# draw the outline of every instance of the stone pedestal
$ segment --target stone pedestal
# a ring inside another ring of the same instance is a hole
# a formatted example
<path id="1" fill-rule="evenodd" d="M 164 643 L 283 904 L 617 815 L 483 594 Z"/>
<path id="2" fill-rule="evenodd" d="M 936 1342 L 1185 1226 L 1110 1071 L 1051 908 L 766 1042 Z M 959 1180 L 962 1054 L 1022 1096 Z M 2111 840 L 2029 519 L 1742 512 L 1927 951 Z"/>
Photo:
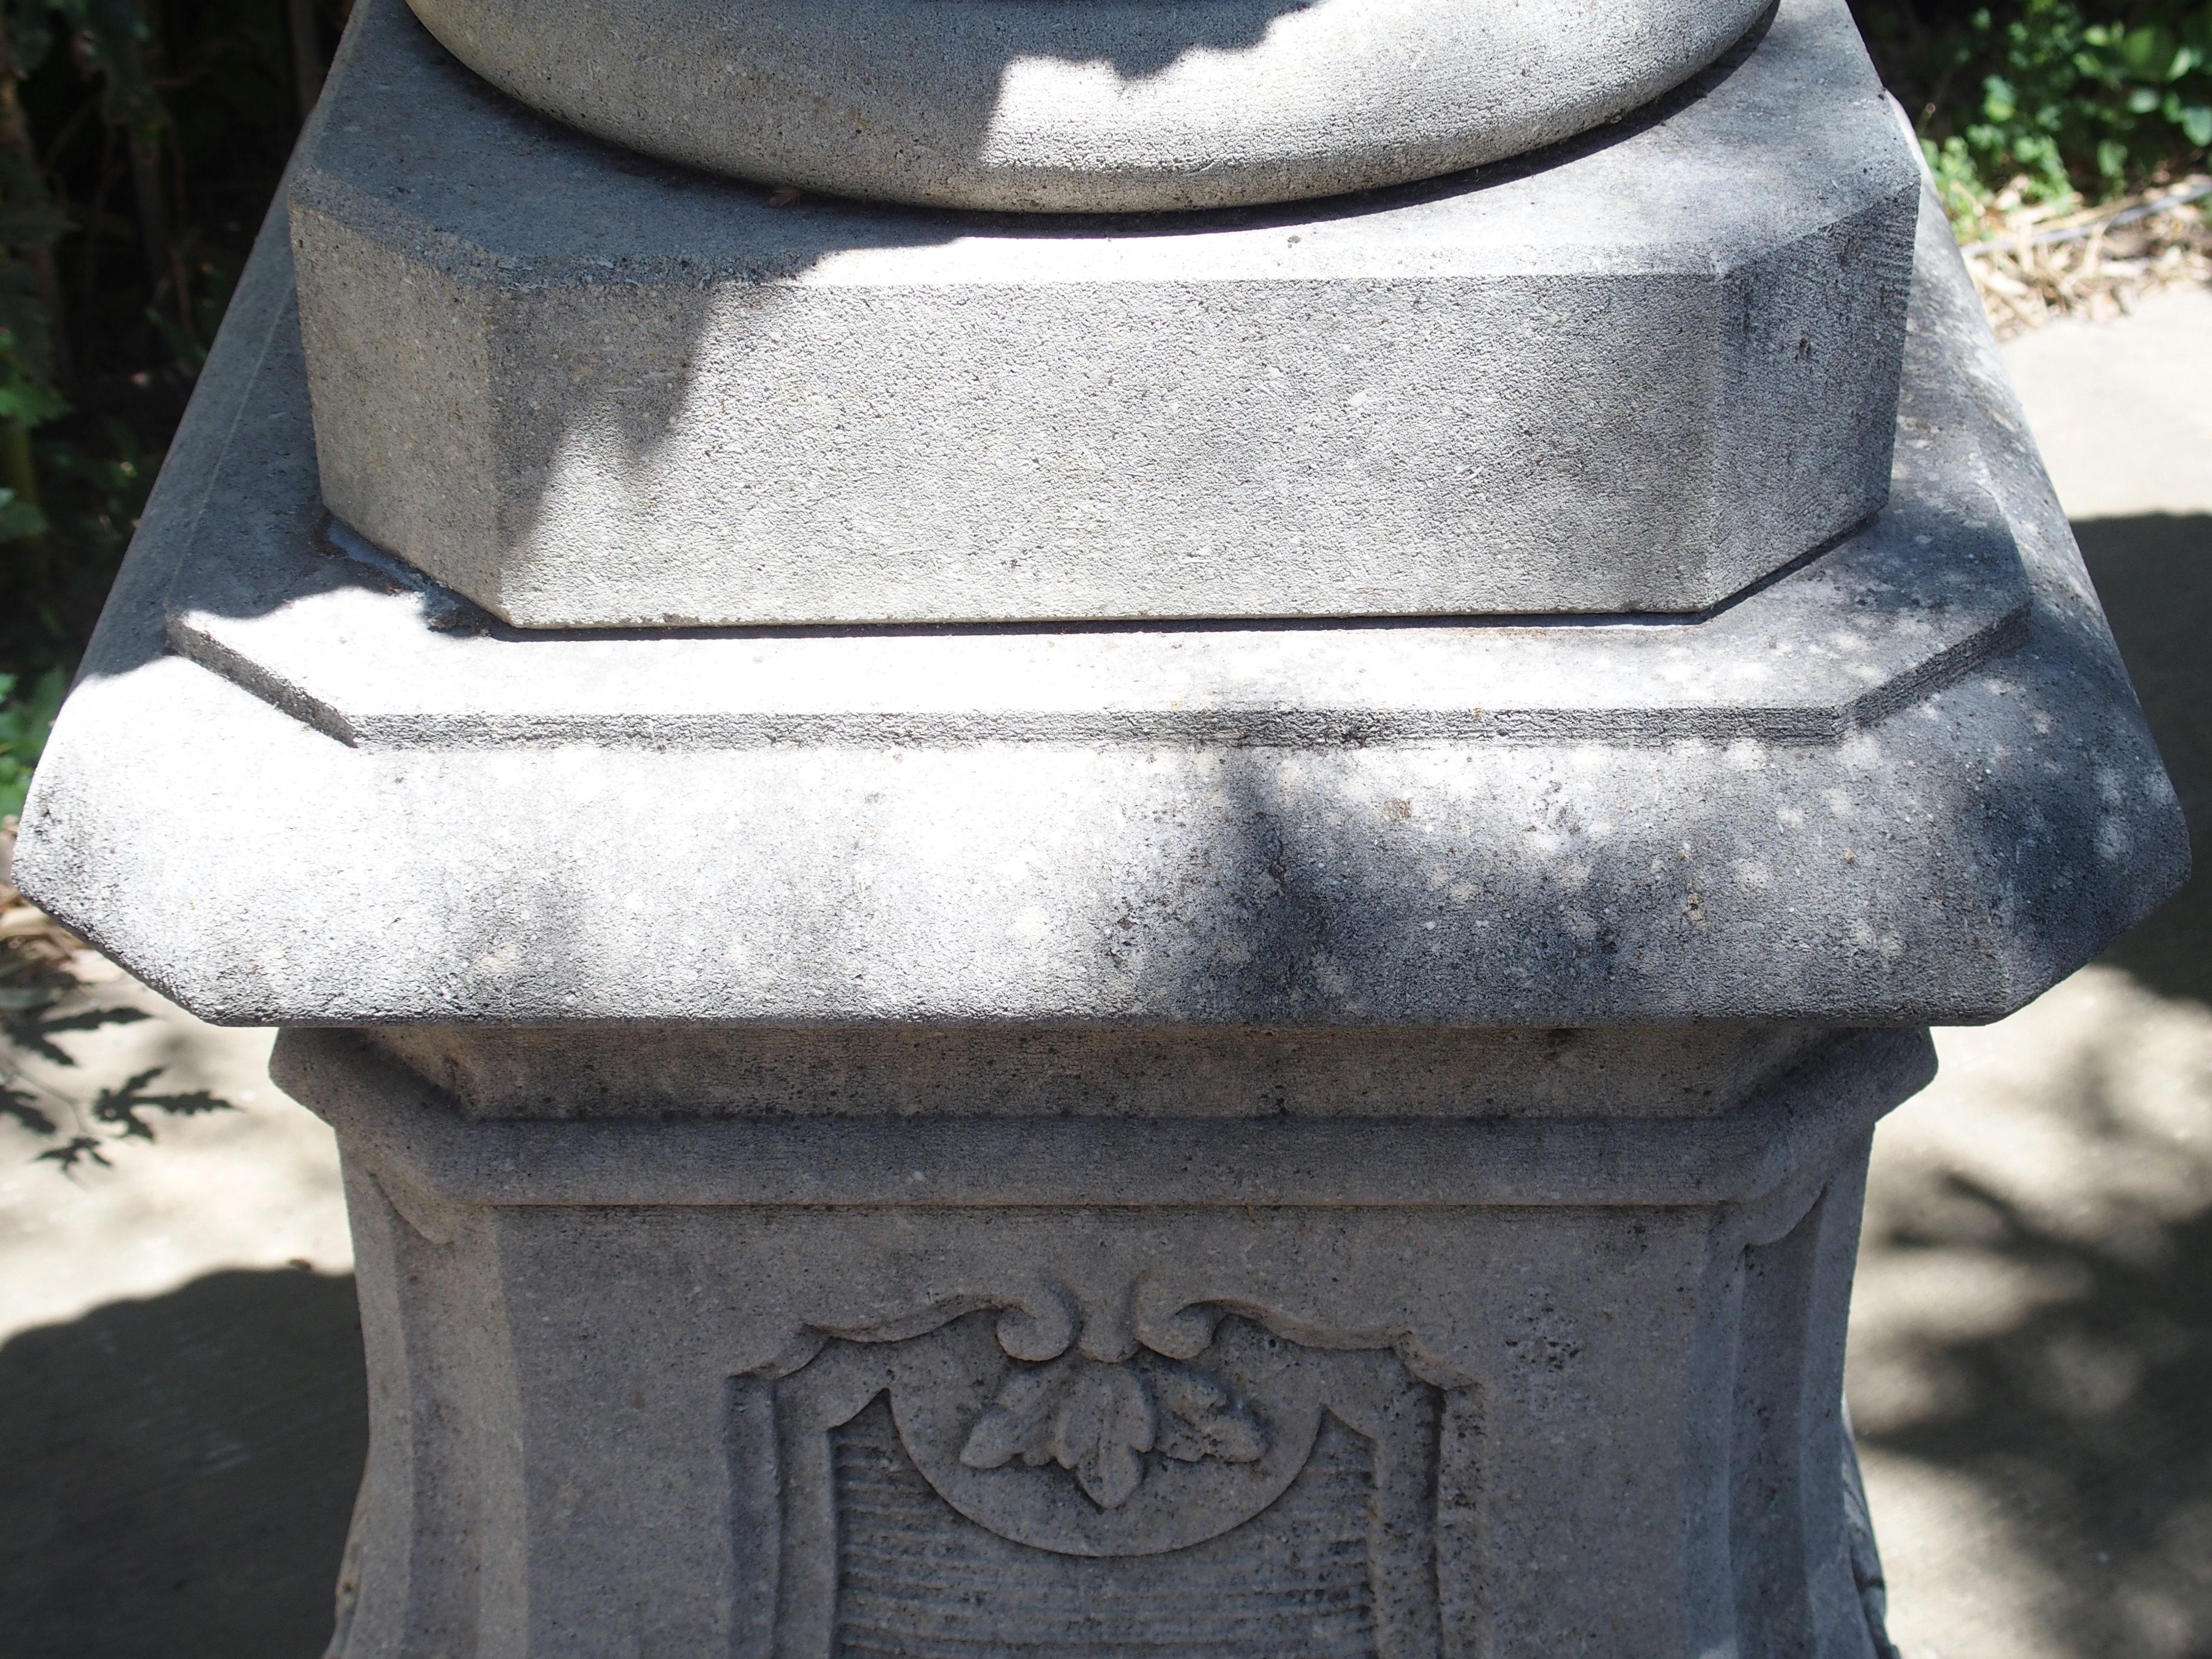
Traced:
<path id="1" fill-rule="evenodd" d="M 437 37 L 524 100 L 635 149 L 560 129 L 472 77 L 392 0 L 364 0 L 289 188 L 246 276 L 27 805 L 16 879 L 60 918 L 204 1017 L 282 1024 L 277 1079 L 337 1128 L 356 1224 L 375 1420 L 335 1652 L 348 1659 L 1164 1654 L 1866 1659 L 1882 1651 L 1876 1566 L 1838 1394 L 1867 1136 L 1930 1072 L 1927 1024 L 1999 1017 L 2080 964 L 2179 884 L 2187 860 L 2178 811 L 1957 259 L 1838 3 L 1790 0 L 1760 19 L 1639 3 L 1566 75 L 1524 38 L 1548 8 L 1428 5 L 1319 6 L 658 5 L 649 42 L 617 7 L 422 0 Z M 1028 219 L 898 203 L 1209 212 Z M 908 127 L 836 126 L 881 96 Z M 1254 74 L 1282 103 L 1218 101 Z"/>
<path id="2" fill-rule="evenodd" d="M 276 1075 L 337 1126 L 347 1152 L 375 1414 L 346 1653 L 1080 1653 L 1483 1654 L 1867 1654 L 1869 1637 L 1845 1526 L 1841 1354 L 1869 1130 L 1933 1072 L 1924 1033 L 1550 1033 L 1539 1037 L 1245 1032 L 1233 1045 L 1180 1036 L 950 1037 L 918 1054 L 909 1039 L 805 1036 L 718 1041 L 713 1066 L 744 1074 L 777 1110 L 576 1117 L 575 1066 L 631 1100 L 704 1054 L 574 1036 L 533 1043 L 506 1076 L 527 1116 L 472 1117 L 465 1091 L 481 1057 L 471 1036 L 433 1026 L 397 1036 L 288 1032 Z M 1005 1077 L 999 1097 L 948 1111 L 963 1079 Z"/>

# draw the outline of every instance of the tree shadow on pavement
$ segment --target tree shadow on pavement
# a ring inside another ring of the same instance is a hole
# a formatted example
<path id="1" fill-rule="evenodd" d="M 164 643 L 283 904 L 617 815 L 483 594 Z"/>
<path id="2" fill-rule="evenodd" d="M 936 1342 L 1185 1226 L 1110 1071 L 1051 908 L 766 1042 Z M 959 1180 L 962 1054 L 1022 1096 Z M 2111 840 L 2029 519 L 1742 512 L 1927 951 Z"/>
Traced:
<path id="1" fill-rule="evenodd" d="M 2212 838 L 2212 514 L 2148 514 L 2075 521 L 2074 530 L 2148 719 L 2189 821 L 2197 860 L 2197 874 L 2182 894 L 2114 947 L 2106 957 L 2158 991 L 2212 1003 L 2212 883 L 2205 870 Z"/>
<path id="2" fill-rule="evenodd" d="M 2031 1307 L 1993 1332 L 1925 1339 L 1911 1358 L 1926 1406 L 1872 1432 L 1862 1425 L 1862 1443 L 1965 1478 L 2003 1516 L 2019 1563 L 2043 1577 L 2034 1598 L 2045 1619 L 2047 1650 L 2094 1658 L 2192 1659 L 2212 1653 L 2212 1210 L 2154 1228 L 2129 1248 L 2071 1237 L 1990 1187 L 1953 1172 L 1928 1194 L 1937 1221 L 1917 1238 L 1902 1232 L 1881 1243 L 1890 1251 L 1951 1249 L 1966 1235 L 2032 1280 Z"/>
<path id="3" fill-rule="evenodd" d="M 109 1304 L 72 1322 L 23 1332 L 0 1348 L 0 1601 L 10 1659 L 315 1659 L 329 1638 L 340 1556 L 366 1448 L 366 1391 L 353 1280 L 298 1269 L 217 1272 L 159 1297 Z"/>

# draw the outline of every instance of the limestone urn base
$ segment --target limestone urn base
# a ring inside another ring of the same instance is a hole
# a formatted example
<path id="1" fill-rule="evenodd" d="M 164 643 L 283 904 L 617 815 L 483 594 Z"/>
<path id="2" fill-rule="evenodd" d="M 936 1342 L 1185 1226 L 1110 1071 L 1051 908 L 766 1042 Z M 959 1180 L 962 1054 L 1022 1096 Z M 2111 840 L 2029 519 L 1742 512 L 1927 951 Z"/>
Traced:
<path id="1" fill-rule="evenodd" d="M 1243 1034 L 1232 1078 L 1218 1040 L 1141 1036 L 724 1038 L 642 1061 L 745 1073 L 782 1111 L 637 1119 L 608 1103 L 653 1092 L 600 1037 L 428 1030 L 386 1041 L 360 1032 L 289 1032 L 276 1075 L 337 1127 L 345 1158 L 371 1370 L 373 1438 L 338 1655 L 1105 1656 L 1798 1655 L 1866 1659 L 1881 1640 L 1870 1540 L 1848 1526 L 1840 1370 L 1869 1132 L 1933 1072 L 1924 1031 L 1659 1030 L 1639 1034 Z M 1030 1077 L 966 1114 L 941 1109 L 968 1079 Z"/>

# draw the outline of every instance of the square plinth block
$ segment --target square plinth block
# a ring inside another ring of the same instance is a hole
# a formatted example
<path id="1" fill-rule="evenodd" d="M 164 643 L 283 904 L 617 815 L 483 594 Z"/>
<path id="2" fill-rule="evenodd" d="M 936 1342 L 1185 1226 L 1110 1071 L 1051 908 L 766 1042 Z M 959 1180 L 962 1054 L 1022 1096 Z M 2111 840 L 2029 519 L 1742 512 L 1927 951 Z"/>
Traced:
<path id="1" fill-rule="evenodd" d="M 1421 186 L 1274 211 L 1101 218 L 966 215 L 808 199 L 779 209 L 760 190 L 649 162 L 554 127 L 472 77 L 393 0 L 373 0 L 352 31 L 290 193 L 324 498 L 356 530 L 513 623 L 536 628 L 998 619 L 1697 611 L 1758 580 L 1881 507 L 1888 482 L 1918 173 L 1841 0 L 1790 0 L 1733 56 L 1662 104 L 1560 151 Z"/>
<path id="2" fill-rule="evenodd" d="M 730 1056 L 781 1097 L 774 1114 L 475 1121 L 417 1070 L 458 1030 L 411 1032 L 403 1065 L 374 1033 L 289 1032 L 276 1074 L 336 1126 L 346 1160 L 372 1376 L 372 1449 L 337 1656 L 738 1655 L 739 1659 L 1181 1653 L 1391 1659 L 1791 1653 L 1872 1659 L 1863 1523 L 1854 1538 L 1840 1367 L 1869 1129 L 1933 1070 L 1925 1033 L 1582 1033 L 1628 1087 L 1584 1073 L 1573 1117 L 1551 1103 L 1576 1066 L 1554 1045 L 1472 1031 L 1409 1066 L 1395 1031 L 1344 1037 L 1373 1091 L 1332 1091 L 1313 1116 L 1127 1117 L 1128 1098 L 1198 1100 L 1168 1035 L 1151 1071 L 1115 1039 L 1066 1034 L 1064 1083 L 1077 1116 L 1013 1100 L 943 1109 L 996 1055 L 949 1048 L 861 1102 L 831 1082 L 864 1033 Z M 1395 1116 L 1398 1089 L 1443 1070 L 1488 1076 L 1491 1116 Z M 1730 1063 L 1689 1115 L 1632 1080 L 1699 1042 Z M 567 1095 L 562 1049 L 594 1048 L 603 1073 L 647 1055 L 658 1033 L 566 1033 L 533 1093 Z M 1253 1033 L 1243 1051 L 1258 1069 L 1290 1063 L 1311 1035 Z"/>

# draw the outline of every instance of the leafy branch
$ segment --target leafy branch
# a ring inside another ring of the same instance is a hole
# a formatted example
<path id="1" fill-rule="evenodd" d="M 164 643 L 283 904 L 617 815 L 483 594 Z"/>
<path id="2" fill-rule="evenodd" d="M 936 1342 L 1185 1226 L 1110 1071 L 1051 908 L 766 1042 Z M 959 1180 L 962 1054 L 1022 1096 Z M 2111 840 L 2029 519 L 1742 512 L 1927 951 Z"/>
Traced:
<path id="1" fill-rule="evenodd" d="M 1860 19 L 1887 80 L 1911 112 L 1945 202 L 1962 231 L 1978 230 L 2000 193 L 2031 204 L 2108 199 L 2202 166 L 2212 144 L 2212 0 L 2104 0 L 2100 13 L 2086 13 L 2072 0 L 2021 0 L 1968 9 L 1950 0 L 1860 0 Z"/>

